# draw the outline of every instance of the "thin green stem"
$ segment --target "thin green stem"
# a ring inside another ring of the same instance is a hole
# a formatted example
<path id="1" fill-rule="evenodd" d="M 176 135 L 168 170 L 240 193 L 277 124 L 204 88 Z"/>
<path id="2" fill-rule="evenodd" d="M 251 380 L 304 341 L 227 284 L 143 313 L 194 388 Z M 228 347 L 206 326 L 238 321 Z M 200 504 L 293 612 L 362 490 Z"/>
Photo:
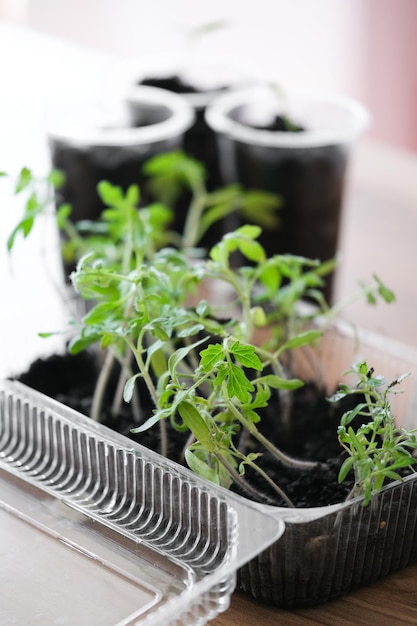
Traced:
<path id="1" fill-rule="evenodd" d="M 159 404 L 157 392 L 154 383 L 144 362 L 141 353 L 132 342 L 128 336 L 125 339 L 131 350 L 134 356 L 140 372 L 150 394 L 155 407 L 158 408 Z M 159 423 L 160 433 L 161 439 L 160 452 L 162 456 L 167 456 L 168 448 L 167 428 L 165 420 L 160 420 Z"/>
<path id="2" fill-rule="evenodd" d="M 119 377 L 111 408 L 111 414 L 113 418 L 116 418 L 119 414 L 123 399 L 124 386 L 128 378 L 133 375 L 131 368 L 127 360 L 130 355 L 130 352 L 128 356 L 126 354 L 122 364 L 122 368 Z M 136 423 L 140 423 L 142 417 L 140 405 L 138 398 L 137 390 L 135 389 L 130 402 L 132 409 L 133 418 Z"/>
<path id="3" fill-rule="evenodd" d="M 280 360 L 276 356 L 275 354 L 272 355 L 260 347 L 256 347 L 256 350 L 259 357 L 263 359 L 263 367 L 270 365 L 275 375 L 276 375 L 283 379 L 287 380 L 288 378 L 284 367 Z M 292 402 L 292 396 L 289 390 L 285 389 L 279 389 L 279 396 L 281 404 L 282 418 L 283 423 L 288 431 L 290 428 L 290 422 Z"/>
<path id="4" fill-rule="evenodd" d="M 251 315 L 251 283 L 245 283 L 247 289 L 243 289 L 236 273 L 229 269 L 226 263 L 223 260 L 223 272 L 215 271 L 210 274 L 211 278 L 221 280 L 221 281 L 229 284 L 235 291 L 237 298 L 236 298 L 242 312 L 242 319 L 245 331 L 244 334 L 244 341 L 249 342 L 253 336 L 254 326 Z"/>
<path id="5" fill-rule="evenodd" d="M 215 456 L 219 463 L 223 465 L 234 481 L 239 485 L 257 501 L 262 501 L 263 499 L 261 493 L 243 478 L 235 468 L 220 454 L 214 453 Z M 265 472 L 255 463 L 249 460 L 243 455 L 239 455 L 249 466 L 262 476 L 262 477 L 284 501 L 288 507 L 294 508 L 294 505 L 282 489 L 272 480 L 270 476 Z"/>
<path id="6" fill-rule="evenodd" d="M 293 503 L 286 494 L 272 478 L 261 468 L 255 463 L 249 459 L 245 459 L 246 463 L 262 476 L 262 477 L 274 490 L 284 501 L 288 507 L 295 508 Z"/>
<path id="7" fill-rule="evenodd" d="M 115 358 L 114 354 L 109 350 L 108 350 L 97 381 L 94 392 L 91 411 L 91 418 L 96 421 L 99 421 L 101 408 L 104 394 Z"/>
<path id="8" fill-rule="evenodd" d="M 144 362 L 140 351 L 134 344 L 128 335 L 125 340 L 133 354 L 139 370 L 148 390 L 150 394 L 155 407 L 158 408 L 158 398 L 156 389 L 154 383 Z"/>
<path id="9" fill-rule="evenodd" d="M 249 431 L 252 436 L 256 439 L 277 459 L 286 465 L 288 465 L 300 469 L 313 469 L 320 465 L 316 462 L 312 462 L 299 460 L 289 456 L 272 444 L 256 427 L 254 423 L 244 417 L 244 415 L 238 411 L 225 392 L 224 396 L 226 404 L 228 408 L 239 422 Z"/>
<path id="10" fill-rule="evenodd" d="M 195 247 L 198 243 L 200 237 L 199 226 L 202 214 L 205 208 L 206 189 L 205 189 L 204 185 L 197 181 L 192 181 L 192 198 L 184 227 L 182 242 L 182 248 L 186 251 Z"/>
<path id="11" fill-rule="evenodd" d="M 94 269 L 89 267 L 88 271 L 82 270 L 77 271 L 77 277 L 79 276 L 83 277 L 84 276 L 88 278 L 92 277 L 95 278 L 105 278 L 122 282 L 130 283 L 136 286 L 137 282 L 137 279 L 131 278 L 127 275 L 122 274 L 117 272 L 109 271 L 102 268 Z"/>

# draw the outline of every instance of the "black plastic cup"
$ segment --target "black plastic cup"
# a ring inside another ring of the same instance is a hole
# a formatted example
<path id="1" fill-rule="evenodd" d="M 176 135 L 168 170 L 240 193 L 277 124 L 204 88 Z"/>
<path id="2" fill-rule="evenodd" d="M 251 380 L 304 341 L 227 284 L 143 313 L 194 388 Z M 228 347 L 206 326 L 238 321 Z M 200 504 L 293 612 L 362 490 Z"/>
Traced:
<path id="1" fill-rule="evenodd" d="M 59 201 L 72 204 L 72 218 L 75 222 L 82 219 L 95 220 L 100 214 L 103 207 L 97 192 L 97 183 L 106 180 L 125 189 L 130 185 L 136 183 L 142 187 L 145 179 L 141 171 L 144 162 L 155 155 L 183 147 L 184 135 L 194 121 L 194 113 L 187 101 L 180 96 L 161 89 L 141 87 L 131 91 L 112 108 L 95 105 L 83 105 L 55 111 L 50 117 L 47 130 L 52 166 L 64 172 L 66 179 L 65 185 L 59 192 Z"/>
<path id="2" fill-rule="evenodd" d="M 352 147 L 367 125 L 369 118 L 364 108 L 353 100 L 336 94 L 316 91 L 293 91 L 280 98 L 270 86 L 258 86 L 219 96 L 206 110 L 206 121 L 216 134 L 220 166 L 224 184 L 237 182 L 248 188 L 256 188 L 279 194 L 284 202 L 279 214 L 281 224 L 275 229 L 263 231 L 260 240 L 268 254 L 289 253 L 323 261 L 333 258 L 338 250 L 339 231 L 348 163 Z M 296 122 L 297 132 L 286 130 L 270 130 L 276 123 L 277 118 Z M 327 297 L 331 298 L 331 277 L 325 290 Z"/>

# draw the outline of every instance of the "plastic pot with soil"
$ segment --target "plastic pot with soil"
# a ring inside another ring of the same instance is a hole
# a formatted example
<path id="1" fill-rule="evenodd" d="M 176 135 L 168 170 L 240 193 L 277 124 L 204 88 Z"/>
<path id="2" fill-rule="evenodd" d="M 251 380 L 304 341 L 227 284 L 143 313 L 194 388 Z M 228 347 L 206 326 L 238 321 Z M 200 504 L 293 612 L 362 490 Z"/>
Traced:
<path id="1" fill-rule="evenodd" d="M 256 188 L 274 192 L 281 196 L 283 203 L 278 224 L 263 233 L 261 240 L 269 254 L 288 252 L 324 261 L 334 257 L 338 248 L 338 239 L 343 203 L 347 169 L 353 146 L 368 124 L 368 114 L 360 104 L 348 98 L 331 93 L 295 90 L 279 95 L 273 87 L 257 86 L 219 96 L 208 108 L 206 114 L 207 123 L 217 135 L 218 151 L 223 183 L 241 182 L 246 188 Z M 327 297 L 331 296 L 331 282 L 329 278 L 327 288 Z"/>
<path id="2" fill-rule="evenodd" d="M 183 98 L 165 90 L 149 87 L 142 87 L 130 92 L 113 106 L 86 104 L 64 110 L 55 110 L 50 116 L 48 124 L 48 135 L 52 165 L 63 172 L 66 178 L 65 184 L 60 190 L 60 202 L 72 204 L 72 221 L 96 220 L 104 208 L 97 191 L 99 181 L 106 180 L 126 190 L 131 183 L 145 187 L 141 169 L 144 162 L 154 155 L 182 148 L 185 133 L 194 122 L 194 111 Z"/>

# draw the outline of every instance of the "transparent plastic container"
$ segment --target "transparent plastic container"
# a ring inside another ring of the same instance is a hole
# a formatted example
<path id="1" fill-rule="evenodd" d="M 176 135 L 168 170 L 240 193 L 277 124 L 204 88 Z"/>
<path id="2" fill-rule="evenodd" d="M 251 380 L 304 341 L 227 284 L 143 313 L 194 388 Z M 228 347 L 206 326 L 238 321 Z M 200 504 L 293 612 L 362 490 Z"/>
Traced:
<path id="1" fill-rule="evenodd" d="M 18 383 L 3 380 L 0 387 L 0 550 L 5 563 L 0 596 L 0 624 L 18 607 L 17 623 L 46 624 L 71 612 L 70 623 L 175 626 L 203 624 L 228 608 L 237 577 L 237 587 L 259 600 L 283 607 L 312 606 L 338 597 L 401 568 L 417 559 L 417 473 L 386 487 L 364 508 L 361 498 L 330 506 L 292 509 L 253 503 L 199 478 L 182 467 Z M 389 381 L 411 370 L 412 374 L 401 385 L 402 392 L 391 396 L 391 405 L 398 423 L 410 428 L 417 427 L 417 351 L 380 336 L 339 323 L 326 331 L 319 347 L 297 350 L 296 369 L 305 380 L 321 379 L 330 394 L 354 361 L 364 359 Z M 84 595 L 90 587 L 93 593 L 88 602 Z"/>
<path id="2" fill-rule="evenodd" d="M 283 522 L 268 511 L 197 478 L 193 474 L 64 406 L 14 381 L 1 381 L 0 386 L 0 552 L 2 560 L 0 594 L 0 624 L 42 625 L 46 624 L 172 626 L 202 625 L 228 607 L 238 568 L 282 534 Z"/>
<path id="3" fill-rule="evenodd" d="M 275 507 L 274 514 L 285 522 L 284 536 L 239 571 L 238 586 L 256 599 L 285 608 L 312 606 L 334 599 L 364 585 L 375 582 L 381 577 L 400 569 L 417 560 L 417 472 L 401 481 L 397 481 L 383 488 L 367 507 L 362 506 L 362 497 L 331 506 L 293 509 Z M 333 393 L 342 373 L 349 369 L 352 363 L 363 359 L 389 382 L 408 371 L 412 374 L 400 384 L 402 392 L 390 396 L 391 407 L 398 424 L 411 428 L 417 428 L 417 351 L 371 332 L 359 331 L 351 325 L 339 323 L 325 333 L 319 351 L 302 349 L 298 353 L 298 372 L 306 379 L 317 379 L 317 371 L 329 393 Z"/>

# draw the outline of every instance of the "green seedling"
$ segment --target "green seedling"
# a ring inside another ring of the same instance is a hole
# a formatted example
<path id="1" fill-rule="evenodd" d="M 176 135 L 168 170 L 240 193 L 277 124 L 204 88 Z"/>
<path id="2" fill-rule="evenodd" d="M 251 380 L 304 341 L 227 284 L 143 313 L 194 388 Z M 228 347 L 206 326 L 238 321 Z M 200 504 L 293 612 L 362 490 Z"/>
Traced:
<path id="1" fill-rule="evenodd" d="M 409 374 L 401 376 L 388 384 L 383 376 L 375 374 L 373 369 L 368 367 L 367 362 L 363 361 L 354 365 L 346 374 L 356 374 L 357 383 L 352 387 L 345 384 L 340 384 L 338 392 L 329 399 L 333 402 L 352 395 L 359 396 L 360 400 L 354 408 L 343 415 L 338 430 L 339 441 L 348 455 L 341 467 L 339 474 L 340 483 L 353 471 L 355 482 L 350 497 L 364 495 L 364 506 L 369 503 L 374 493 L 379 491 L 387 480 L 401 479 L 399 471 L 405 468 L 412 470 L 417 461 L 413 453 L 417 448 L 416 431 L 396 427 L 389 400 L 389 394 L 398 392 L 397 387 Z M 353 428 L 352 421 L 362 418 L 363 422 L 358 428 Z"/>
<path id="2" fill-rule="evenodd" d="M 75 352 L 97 343 L 107 351 L 107 364 L 115 359 L 120 362 L 124 377 L 124 400 L 131 401 L 134 397 L 137 379 L 144 380 L 154 405 L 154 412 L 133 431 L 139 433 L 158 424 L 161 432 L 161 453 L 167 454 L 167 419 L 174 428 L 190 432 L 184 458 L 192 469 L 210 480 L 227 487 L 235 480 L 247 491 L 252 491 L 244 478 L 245 468 L 249 466 L 261 474 L 280 496 L 284 495 L 256 462 L 261 453 L 247 450 L 247 435 L 282 462 L 301 468 L 311 468 L 317 464 L 290 458 L 264 437 L 259 430 L 260 412 L 276 393 L 287 394 L 303 384 L 301 380 L 292 378 L 282 357 L 297 348 L 313 344 L 320 338 L 321 330 L 307 328 L 296 315 L 296 305 L 300 298 L 318 293 L 324 271 L 321 264 L 301 257 L 278 255 L 268 259 L 258 239 L 260 227 L 244 226 L 224 236 L 207 257 L 190 262 L 189 249 L 154 248 L 151 230 L 146 226 L 149 211 L 136 211 L 130 205 L 130 217 L 125 219 L 122 263 L 92 254 L 82 257 L 71 279 L 78 293 L 95 304 L 84 318 L 79 333 L 70 344 L 70 351 Z M 223 303 L 216 305 L 201 297 L 194 306 L 187 303 L 211 280 L 224 285 L 230 301 L 226 317 Z M 104 222 L 122 219 L 123 209 L 128 206 L 129 189 L 125 196 L 114 190 L 102 198 L 114 205 L 103 213 Z M 106 365 L 102 370 L 92 417 L 99 419 L 102 392 L 109 369 Z M 254 337 L 259 326 L 270 327 L 270 340 L 267 346 L 255 344 Z M 230 259 L 236 250 L 251 264 L 234 267 Z M 277 316 L 276 307 L 281 301 L 281 313 Z M 264 304 L 273 303 L 270 312 Z"/>
<path id="3" fill-rule="evenodd" d="M 266 229 L 279 227 L 279 210 L 282 205 L 280 197 L 273 193 L 254 189 L 245 190 L 238 184 L 231 185 L 209 192 L 205 184 L 206 173 L 203 165 L 196 160 L 187 156 L 181 151 L 176 151 L 155 156 L 144 165 L 143 170 L 148 177 L 147 187 L 152 195 L 168 206 L 172 206 L 183 190 L 189 191 L 191 195 L 190 204 L 187 214 L 183 232 L 172 237 L 172 241 L 177 243 L 179 247 L 189 253 L 198 246 L 208 229 L 215 223 L 227 217 L 233 213 L 239 213 L 242 222 L 251 221 Z"/>
<path id="4" fill-rule="evenodd" d="M 167 454 L 168 419 L 174 429 L 187 432 L 188 439 L 183 452 L 184 459 L 195 472 L 225 487 L 236 482 L 256 499 L 260 497 L 244 477 L 248 467 L 259 473 L 272 488 L 291 505 L 287 497 L 258 464 L 265 449 L 281 462 L 300 468 L 310 468 L 317 464 L 290 458 L 259 431 L 262 410 L 277 394 L 288 413 L 293 391 L 304 383 L 291 374 L 292 353 L 319 342 L 322 331 L 311 326 L 312 312 L 302 313 L 299 304 L 306 298 L 316 303 L 314 313 L 331 320 L 332 312 L 322 297 L 323 277 L 333 269 L 333 261 L 324 263 L 291 255 L 275 255 L 268 258 L 259 240 L 261 227 L 245 225 L 226 235 L 205 255 L 200 254 L 198 244 L 209 223 L 231 211 L 253 210 L 255 206 L 267 206 L 266 213 L 278 203 L 268 194 L 248 192 L 233 186 L 208 195 L 204 185 L 204 172 L 199 164 L 180 153 L 156 157 L 146 166 L 154 188 L 176 194 L 177 188 L 185 185 L 191 193 L 191 203 L 184 233 L 171 233 L 169 227 L 171 213 L 165 204 L 159 202 L 140 208 L 140 190 L 133 184 L 126 191 L 105 181 L 99 184 L 98 191 L 105 208 L 97 222 L 70 223 L 70 206 L 59 209 L 56 214 L 58 227 L 63 231 L 77 265 L 71 279 L 76 291 L 90 306 L 69 346 L 72 354 L 97 345 L 105 355 L 97 383 L 92 412 L 93 419 L 100 419 L 103 396 L 114 361 L 120 364 L 120 381 L 113 405 L 114 415 L 123 399 L 135 408 L 136 434 L 155 426 L 160 428 L 161 454 Z M 391 293 L 378 278 L 360 289 L 368 298 L 390 300 Z M 27 234 L 26 222 L 45 212 L 45 203 L 38 201 L 38 211 L 29 206 L 11 239 L 11 248 L 18 233 Z M 138 382 L 144 382 L 154 407 L 151 415 L 141 416 Z M 269 340 L 259 343 L 256 333 L 266 329 Z M 233 261 L 236 251 L 243 261 L 238 265 Z M 28 186 L 35 178 L 25 171 Z M 216 298 L 218 292 L 226 295 Z"/>

